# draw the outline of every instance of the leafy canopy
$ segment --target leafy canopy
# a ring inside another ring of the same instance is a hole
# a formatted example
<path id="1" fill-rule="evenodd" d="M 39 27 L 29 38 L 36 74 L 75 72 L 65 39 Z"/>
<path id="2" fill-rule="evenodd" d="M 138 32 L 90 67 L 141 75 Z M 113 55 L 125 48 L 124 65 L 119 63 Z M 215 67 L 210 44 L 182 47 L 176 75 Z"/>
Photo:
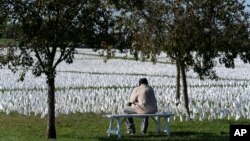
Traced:
<path id="1" fill-rule="evenodd" d="M 15 43 L 6 47 L 2 53 L 2 58 L 1 65 L 7 65 L 14 71 L 21 69 L 23 70 L 22 79 L 28 68 L 32 67 L 32 73 L 39 77 L 43 72 L 47 75 L 55 74 L 56 67 L 60 62 L 65 61 L 69 64 L 73 62 L 76 47 L 89 47 L 96 48 L 101 46 L 103 42 L 107 42 L 112 45 L 112 28 L 114 21 L 112 18 L 112 10 L 106 7 L 107 5 L 105 1 L 97 0 L 34 0 L 36 1 L 26 0 L 19 1 L 13 0 L 3 0 L 0 7 L 6 7 L 4 11 L 8 16 L 7 19 L 8 23 L 15 27 Z"/>

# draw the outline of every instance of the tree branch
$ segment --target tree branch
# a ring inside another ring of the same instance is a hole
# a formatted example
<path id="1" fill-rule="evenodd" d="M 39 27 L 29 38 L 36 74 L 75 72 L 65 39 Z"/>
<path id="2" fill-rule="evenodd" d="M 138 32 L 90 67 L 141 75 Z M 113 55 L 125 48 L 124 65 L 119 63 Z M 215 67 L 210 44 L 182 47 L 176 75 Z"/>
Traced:
<path id="1" fill-rule="evenodd" d="M 42 68 L 45 73 L 45 66 L 39 54 L 39 53 L 35 47 L 34 49 L 35 55 L 37 58 L 39 62 L 42 67 Z"/>

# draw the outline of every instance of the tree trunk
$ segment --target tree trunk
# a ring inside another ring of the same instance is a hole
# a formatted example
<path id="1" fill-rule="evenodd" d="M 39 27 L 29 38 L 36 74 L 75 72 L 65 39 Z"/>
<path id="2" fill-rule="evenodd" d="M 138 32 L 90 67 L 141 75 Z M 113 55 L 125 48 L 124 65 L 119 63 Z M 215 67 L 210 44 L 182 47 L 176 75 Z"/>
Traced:
<path id="1" fill-rule="evenodd" d="M 48 107 L 48 113 L 47 130 L 47 138 L 50 139 L 56 139 L 56 135 L 55 120 L 55 83 L 54 79 L 55 81 L 55 77 L 53 74 L 49 76 L 47 76 L 48 93 L 47 105 Z"/>
<path id="2" fill-rule="evenodd" d="M 183 90 L 184 100 L 185 110 L 186 110 L 185 112 L 187 113 L 185 113 L 188 118 L 190 117 L 189 105 L 188 92 L 187 86 L 186 75 L 186 71 L 185 66 L 183 62 L 181 62 L 180 65 L 182 77 Z"/>
<path id="3" fill-rule="evenodd" d="M 180 64 L 177 58 L 176 63 L 177 74 L 176 81 L 176 93 L 175 102 L 176 106 L 178 106 L 180 102 Z"/>

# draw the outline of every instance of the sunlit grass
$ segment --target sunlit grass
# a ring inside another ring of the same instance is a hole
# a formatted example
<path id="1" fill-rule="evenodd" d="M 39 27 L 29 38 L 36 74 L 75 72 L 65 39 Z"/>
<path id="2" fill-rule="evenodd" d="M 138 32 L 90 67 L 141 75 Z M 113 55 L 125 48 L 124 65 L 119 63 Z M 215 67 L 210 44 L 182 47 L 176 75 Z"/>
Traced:
<path id="1" fill-rule="evenodd" d="M 130 136 L 124 133 L 126 132 L 125 125 L 123 125 L 122 130 L 123 135 L 121 139 L 119 139 L 115 136 L 108 137 L 106 132 L 108 125 L 108 119 L 99 114 L 89 113 L 85 114 L 75 113 L 77 114 L 63 115 L 58 116 L 56 120 L 57 134 L 58 141 L 77 141 L 94 140 L 98 141 L 107 140 L 154 140 L 158 141 L 163 140 L 171 140 L 175 141 L 180 140 L 201 140 L 199 141 L 208 140 L 229 140 L 229 128 L 230 124 L 250 124 L 250 121 L 248 120 L 241 119 L 237 121 L 228 120 L 198 121 L 187 121 L 189 122 L 172 121 L 170 126 L 172 130 L 172 134 L 168 136 L 162 133 L 159 134 L 155 133 L 155 127 L 154 122 L 150 120 L 148 133 L 145 135 L 141 135 L 138 131 L 135 136 Z M 31 115 L 29 116 L 20 115 L 16 113 L 11 113 L 9 116 L 4 113 L 0 113 L 0 140 L 3 141 L 7 140 L 10 141 L 27 141 L 32 140 L 41 141 L 46 140 L 46 118 L 40 118 L 40 116 Z M 139 131 L 140 119 L 135 119 L 136 126 L 136 130 Z"/>

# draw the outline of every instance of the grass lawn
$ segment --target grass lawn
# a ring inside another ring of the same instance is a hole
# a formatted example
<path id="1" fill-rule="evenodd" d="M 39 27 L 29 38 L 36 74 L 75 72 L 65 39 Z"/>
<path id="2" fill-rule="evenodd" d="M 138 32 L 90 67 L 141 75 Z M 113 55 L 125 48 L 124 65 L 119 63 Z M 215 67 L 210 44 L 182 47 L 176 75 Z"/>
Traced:
<path id="1" fill-rule="evenodd" d="M 120 141 L 129 140 L 133 141 L 142 140 L 151 141 L 149 140 L 160 141 L 164 140 L 179 141 L 194 140 L 198 141 L 213 140 L 229 140 L 229 124 L 250 124 L 249 120 L 242 119 L 237 121 L 220 120 L 208 121 L 198 122 L 200 121 L 192 121 L 186 122 L 172 121 L 171 125 L 172 133 L 170 136 L 163 134 L 159 134 L 155 133 L 155 126 L 150 119 L 148 134 L 144 135 L 140 135 L 138 132 L 136 135 L 131 136 L 124 134 L 121 139 L 117 139 L 115 136 L 107 137 L 106 131 L 108 126 L 108 119 L 105 118 L 98 114 L 89 113 L 85 114 L 75 113 L 77 114 L 63 115 L 59 116 L 56 121 L 57 137 L 57 141 L 83 141 L 87 140 L 106 141 L 118 140 Z M 45 136 L 46 132 L 46 118 L 42 119 L 38 116 L 33 115 L 29 116 L 20 115 L 16 113 L 11 113 L 9 116 L 4 113 L 0 113 L 0 141 L 42 141 L 46 140 Z M 137 131 L 139 131 L 140 119 L 134 119 L 137 126 Z M 124 133 L 126 132 L 124 124 L 123 126 L 122 132 Z"/>

